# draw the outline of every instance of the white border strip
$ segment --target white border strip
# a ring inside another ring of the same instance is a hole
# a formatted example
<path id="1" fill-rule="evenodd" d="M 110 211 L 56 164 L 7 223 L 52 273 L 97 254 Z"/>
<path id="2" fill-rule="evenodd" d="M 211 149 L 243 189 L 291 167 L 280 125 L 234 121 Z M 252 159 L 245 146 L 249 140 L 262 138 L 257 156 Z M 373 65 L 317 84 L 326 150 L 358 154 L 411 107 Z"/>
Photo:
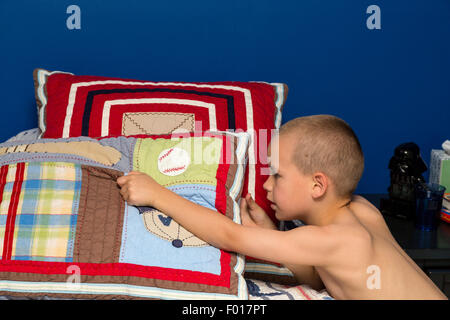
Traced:
<path id="1" fill-rule="evenodd" d="M 53 74 L 59 73 L 73 75 L 73 74 L 68 72 L 56 71 L 50 72 L 46 70 L 42 69 L 38 69 L 37 76 L 38 85 L 37 92 L 38 97 L 41 102 L 41 107 L 39 111 L 38 109 L 38 115 L 39 127 L 41 131 L 39 138 L 42 136 L 46 129 L 45 120 L 44 122 L 45 117 L 45 113 L 47 105 L 47 98 L 44 92 L 44 86 L 46 83 L 46 77 L 47 77 Z"/>
<path id="2" fill-rule="evenodd" d="M 225 134 L 237 137 L 238 143 L 237 147 L 235 152 L 238 166 L 234 181 L 229 193 L 233 201 L 233 221 L 236 223 L 241 224 L 240 207 L 237 202 L 241 199 L 237 199 L 243 183 L 243 177 L 245 173 L 245 153 L 248 148 L 248 144 L 251 136 L 247 133 L 236 133 L 224 132 Z M 237 253 L 237 262 L 233 270 L 239 275 L 239 286 L 238 290 L 239 298 L 244 299 L 248 299 L 248 289 L 247 284 L 243 276 L 245 268 L 245 256 Z M 222 146 L 225 148 L 227 146 Z"/>
<path id="3" fill-rule="evenodd" d="M 277 95 L 277 99 L 275 103 L 276 109 L 275 121 L 274 124 L 276 129 L 279 129 L 281 125 L 282 118 L 282 114 L 281 109 L 283 105 L 284 101 L 284 90 L 285 88 L 283 84 L 279 83 L 271 83 L 276 89 Z"/>

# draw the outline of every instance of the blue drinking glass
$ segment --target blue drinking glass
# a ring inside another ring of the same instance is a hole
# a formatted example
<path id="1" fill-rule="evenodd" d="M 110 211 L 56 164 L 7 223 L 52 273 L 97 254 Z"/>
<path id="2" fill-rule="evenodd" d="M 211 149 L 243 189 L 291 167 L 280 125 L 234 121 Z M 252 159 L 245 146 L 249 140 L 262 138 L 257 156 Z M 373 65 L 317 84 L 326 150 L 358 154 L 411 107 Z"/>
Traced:
<path id="1" fill-rule="evenodd" d="M 415 226 L 419 229 L 426 231 L 431 231 L 436 230 L 439 222 L 440 213 L 442 206 L 443 196 L 445 191 L 445 187 L 438 184 L 432 183 L 420 183 L 415 186 L 416 204 Z"/>

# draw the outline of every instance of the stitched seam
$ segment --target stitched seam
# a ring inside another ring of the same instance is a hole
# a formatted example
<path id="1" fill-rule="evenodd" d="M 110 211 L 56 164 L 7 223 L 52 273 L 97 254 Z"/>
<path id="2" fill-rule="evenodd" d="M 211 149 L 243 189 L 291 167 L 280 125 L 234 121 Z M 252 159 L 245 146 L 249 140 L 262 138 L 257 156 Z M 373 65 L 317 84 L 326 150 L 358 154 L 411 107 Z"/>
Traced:
<path id="1" fill-rule="evenodd" d="M 152 220 L 156 228 L 168 237 L 169 238 L 164 238 L 163 236 L 157 235 L 158 236 L 165 239 L 170 241 L 171 240 L 170 235 L 165 232 L 160 228 L 158 226 L 155 221 L 155 216 L 156 215 L 152 214 Z M 144 220 L 145 222 L 145 219 Z M 147 227 L 147 224 L 146 225 Z"/>
<path id="2" fill-rule="evenodd" d="M 175 171 L 184 169 L 186 166 L 184 165 L 180 167 L 170 168 L 163 170 L 163 173 L 169 173 Z"/>
<path id="3" fill-rule="evenodd" d="M 123 242 L 123 247 L 124 249 L 121 254 L 119 258 L 119 262 L 120 264 L 120 260 L 124 260 L 124 255 L 126 246 L 127 238 L 127 228 L 128 222 L 127 224 L 128 216 L 128 205 L 125 205 L 124 221 L 123 234 L 124 232 L 123 237 L 124 241 Z"/>
<path id="4" fill-rule="evenodd" d="M 165 154 L 160 157 L 159 158 L 158 160 L 160 161 L 167 157 L 170 153 L 172 153 L 174 149 L 172 148 L 170 148 Z"/>
<path id="5" fill-rule="evenodd" d="M 125 132 L 125 115 L 123 115 L 122 122 L 122 129 L 121 131 L 122 135 L 127 135 Z"/>
<path id="6" fill-rule="evenodd" d="M 76 182 L 80 181 L 80 190 L 78 191 L 78 195 L 76 201 L 74 198 L 74 202 L 76 202 L 76 204 L 77 212 L 75 213 L 71 212 L 73 213 L 71 214 L 76 216 L 76 221 L 78 221 L 79 204 L 80 200 L 81 192 L 82 174 L 82 170 L 81 166 L 77 165 L 79 170 L 75 167 L 76 173 Z M 72 262 L 73 260 L 73 248 L 75 240 L 75 232 L 77 224 L 76 222 L 75 225 L 71 227 L 71 231 L 70 238 L 74 240 L 69 246 L 68 249 L 69 252 L 72 252 Z M 74 197 L 76 196 L 75 194 Z"/>
<path id="7" fill-rule="evenodd" d="M 129 166 L 128 170 L 131 171 L 133 170 L 134 161 L 135 153 L 134 151 L 136 146 L 137 141 L 135 141 L 133 145 L 132 143 L 133 148 L 131 154 L 131 156 L 129 158 Z"/>
<path id="8" fill-rule="evenodd" d="M 44 162 L 50 162 L 51 158 L 56 158 L 60 161 L 62 160 L 61 159 L 81 161 L 94 164 L 98 164 L 102 165 L 102 164 L 92 160 L 80 158 L 79 157 L 59 156 L 35 156 L 33 157 L 21 158 L 17 158 L 0 162 L 0 165 L 9 164 L 16 164 L 16 163 L 25 161 L 26 162 L 30 162 L 30 160 L 44 160 Z"/>
<path id="9" fill-rule="evenodd" d="M 217 181 L 207 180 L 178 180 L 173 182 L 172 182 L 162 185 L 164 186 L 168 186 L 185 183 L 213 183 Z M 179 187 L 182 188 L 198 188 L 200 187 L 192 186 L 188 186 L 184 187 Z M 213 188 L 214 191 L 214 187 L 210 187 Z"/>
<path id="10" fill-rule="evenodd" d="M 77 254 L 78 260 L 82 260 L 80 258 L 80 240 L 81 236 L 83 233 L 84 222 L 84 218 L 86 214 L 87 208 L 87 203 L 89 191 L 89 181 L 90 175 L 89 170 L 83 169 L 86 173 L 86 185 L 87 183 L 86 191 L 84 207 L 84 212 L 82 215 L 82 217 L 79 222 L 80 224 L 80 237 L 78 237 L 77 244 Z"/>
<path id="11" fill-rule="evenodd" d="M 103 229 L 103 233 L 105 236 L 106 232 L 106 225 L 107 221 L 110 221 L 110 216 L 111 192 L 111 183 L 109 183 L 108 198 L 107 204 L 108 202 L 107 209 L 106 217 L 104 220 Z M 102 245 L 101 249 L 101 253 L 100 258 L 101 256 L 101 261 L 104 261 L 105 241 L 105 237 L 103 237 Z M 113 253 L 114 251 L 114 243 L 113 245 Z"/>
<path id="12" fill-rule="evenodd" d="M 141 155 L 141 151 L 142 139 L 139 139 L 137 143 L 138 143 L 138 150 L 136 162 L 137 167 L 137 171 L 140 171 L 140 166 L 139 162 Z"/>
<path id="13" fill-rule="evenodd" d="M 113 255 L 114 253 L 113 260 L 116 256 L 119 257 L 120 253 L 120 247 L 121 239 L 119 239 L 120 231 L 120 219 L 122 211 L 123 213 L 122 199 L 120 195 L 119 196 L 118 200 L 119 202 L 119 211 L 117 219 L 115 236 L 113 248 Z M 122 227 L 123 229 L 123 224 Z M 116 252 L 119 251 L 118 253 Z"/>
<path id="14" fill-rule="evenodd" d="M 188 189 L 199 190 L 203 190 L 215 192 L 215 189 L 213 188 L 204 187 L 196 186 L 184 186 L 182 187 L 175 187 L 170 189 L 173 190 L 183 190 Z"/>
<path id="15" fill-rule="evenodd" d="M 189 113 L 175 112 L 130 112 L 123 115 L 129 116 L 129 114 L 148 115 L 171 115 L 171 116 L 175 114 L 178 115 L 186 115 L 191 116 L 193 115 Z"/>
<path id="16" fill-rule="evenodd" d="M 180 239 L 181 240 L 179 236 L 180 234 L 180 230 L 181 226 L 182 225 L 178 224 L 177 233 L 177 239 Z"/>
<path id="17" fill-rule="evenodd" d="M 191 128 L 192 126 L 192 115 L 188 115 L 188 117 L 184 119 L 181 123 L 170 131 L 171 132 L 172 132 L 178 129 L 184 125 L 188 120 L 191 122 Z"/>
<path id="18" fill-rule="evenodd" d="M 151 134 L 144 128 L 140 126 L 137 122 L 132 119 L 127 115 L 124 115 L 124 117 L 130 121 L 142 131 L 146 134 L 149 135 Z"/>

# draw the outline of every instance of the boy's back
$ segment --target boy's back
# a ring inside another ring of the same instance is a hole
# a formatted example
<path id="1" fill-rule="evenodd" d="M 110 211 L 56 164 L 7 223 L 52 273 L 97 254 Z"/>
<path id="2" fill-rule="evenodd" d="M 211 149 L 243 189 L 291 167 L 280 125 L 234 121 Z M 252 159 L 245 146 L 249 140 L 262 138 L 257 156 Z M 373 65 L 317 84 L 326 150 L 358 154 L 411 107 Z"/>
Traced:
<path id="1" fill-rule="evenodd" d="M 354 197 L 346 213 L 338 215 L 331 225 L 337 234 L 347 234 L 349 246 L 337 253 L 336 260 L 341 262 L 328 267 L 315 267 L 318 273 L 331 295 L 338 299 L 445 299 L 446 297 L 438 290 L 434 284 L 400 247 L 392 236 L 380 212 L 363 197 Z"/>

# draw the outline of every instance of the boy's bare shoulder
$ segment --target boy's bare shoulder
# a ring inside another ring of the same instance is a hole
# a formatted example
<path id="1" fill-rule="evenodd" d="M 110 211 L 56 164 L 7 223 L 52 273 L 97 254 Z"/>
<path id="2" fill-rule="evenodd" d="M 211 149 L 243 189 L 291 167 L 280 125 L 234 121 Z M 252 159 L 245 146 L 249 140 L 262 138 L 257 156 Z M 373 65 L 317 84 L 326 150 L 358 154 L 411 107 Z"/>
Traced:
<path id="1" fill-rule="evenodd" d="M 372 246 L 374 238 L 378 236 L 380 233 L 384 233 L 388 230 L 383 217 L 377 208 L 367 200 L 365 198 L 358 196 L 354 196 L 349 206 L 345 210 L 338 221 L 327 226 L 328 233 L 337 239 L 339 239 L 339 242 L 347 248 L 362 248 L 367 249 Z"/>
<path id="2" fill-rule="evenodd" d="M 366 199 L 360 196 L 353 196 L 352 200 L 349 206 L 349 208 L 361 224 L 367 228 L 371 230 L 378 229 L 381 231 L 386 231 L 387 227 L 383 216 L 379 210 L 371 203 Z"/>
<path id="3" fill-rule="evenodd" d="M 372 245 L 372 235 L 368 230 L 357 221 L 350 221 L 353 219 L 349 219 L 346 221 L 338 223 L 334 223 L 324 226 L 304 226 L 291 231 L 297 230 L 302 233 L 306 231 L 310 233 L 316 240 L 326 247 L 331 248 L 338 253 L 342 248 L 342 252 L 346 255 L 353 250 L 366 250 Z"/>
<path id="4" fill-rule="evenodd" d="M 363 231 L 369 235 L 372 240 L 377 239 L 384 239 L 390 242 L 395 242 L 393 237 L 390 231 L 382 214 L 374 205 L 364 198 L 360 196 L 353 196 L 352 200 L 349 206 L 352 215 L 356 220 L 357 224 Z"/>
<path id="5" fill-rule="evenodd" d="M 370 245 L 372 238 L 371 233 L 362 225 L 356 221 L 355 222 L 351 222 L 342 224 L 334 224 L 327 226 L 328 234 L 334 238 L 342 245 L 346 247 L 365 246 Z"/>

